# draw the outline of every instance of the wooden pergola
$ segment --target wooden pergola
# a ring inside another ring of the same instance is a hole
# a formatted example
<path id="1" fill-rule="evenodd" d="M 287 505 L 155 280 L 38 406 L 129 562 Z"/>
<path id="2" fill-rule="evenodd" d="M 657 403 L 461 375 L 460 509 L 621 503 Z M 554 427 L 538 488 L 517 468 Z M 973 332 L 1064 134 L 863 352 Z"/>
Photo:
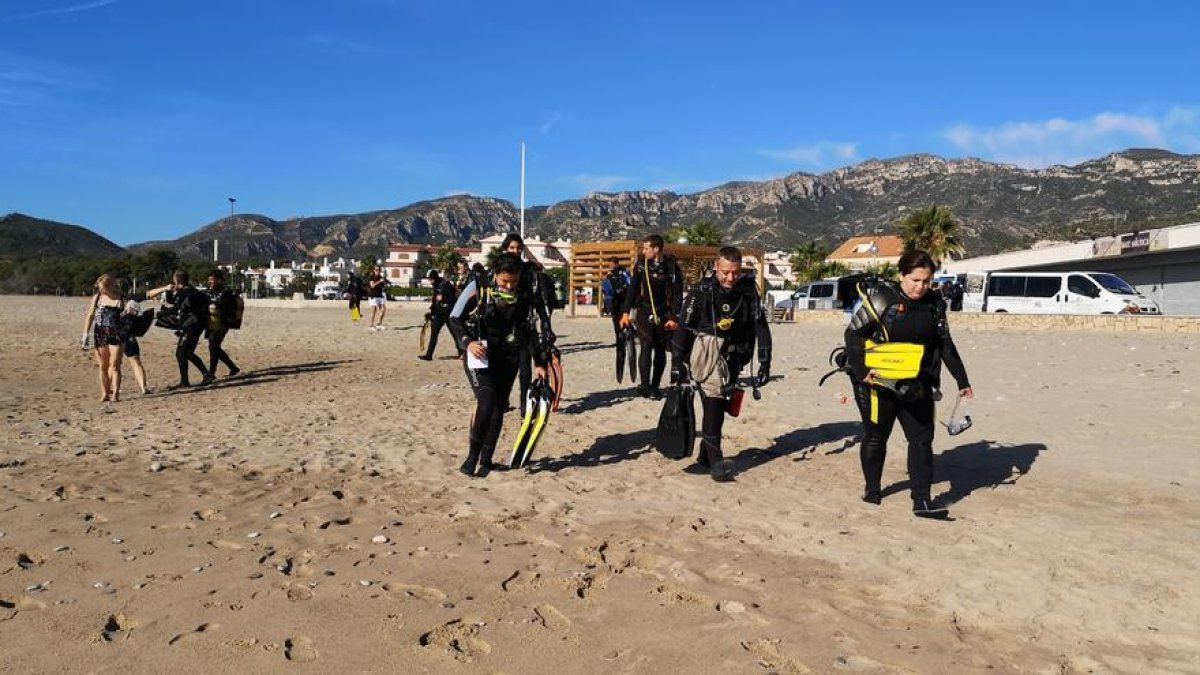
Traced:
<path id="1" fill-rule="evenodd" d="M 641 240 L 622 240 L 608 242 L 572 243 L 568 279 L 568 291 L 571 317 L 576 315 L 577 293 L 580 289 L 592 288 L 593 298 L 599 299 L 601 295 L 601 283 L 609 270 L 609 261 L 614 255 L 625 268 L 631 270 L 640 253 Z M 685 290 L 711 268 L 721 246 L 702 246 L 667 243 L 663 250 L 677 259 L 683 271 Z M 766 290 L 762 250 L 739 247 L 743 257 L 743 267 L 754 270 L 760 298 Z"/>

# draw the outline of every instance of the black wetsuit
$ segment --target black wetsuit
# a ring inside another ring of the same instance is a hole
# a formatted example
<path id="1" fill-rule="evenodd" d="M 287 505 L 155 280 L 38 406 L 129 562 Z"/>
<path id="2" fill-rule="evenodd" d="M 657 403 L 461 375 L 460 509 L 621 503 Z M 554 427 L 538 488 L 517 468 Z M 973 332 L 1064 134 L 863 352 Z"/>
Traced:
<path id="1" fill-rule="evenodd" d="M 457 293 L 454 286 L 448 279 L 438 278 L 433 284 L 429 315 L 431 326 L 427 349 L 423 356 L 424 360 L 430 360 L 435 352 L 440 332 L 447 322 L 456 301 Z M 463 350 L 456 344 L 460 356 Z"/>
<path id="2" fill-rule="evenodd" d="M 683 304 L 680 325 L 672 340 L 672 356 L 676 372 L 690 361 L 697 336 L 715 336 L 719 345 L 719 353 L 727 368 L 728 380 L 723 395 L 715 397 L 701 394 L 703 413 L 701 448 L 696 459 L 700 465 L 710 467 L 714 477 L 723 477 L 721 438 L 727 403 L 742 370 L 753 359 L 757 343 L 759 385 L 764 384 L 769 375 L 772 341 L 766 314 L 762 308 L 753 276 L 741 276 L 730 289 L 722 288 L 714 277 L 709 276 L 693 286 Z M 708 374 L 691 374 L 701 378 Z"/>
<path id="3" fill-rule="evenodd" d="M 533 353 L 540 344 L 551 345 L 556 339 L 550 321 L 551 309 L 546 301 L 545 286 L 546 276 L 539 271 L 535 263 L 526 260 L 518 285 L 517 293 L 528 305 L 538 328 L 539 338 L 521 346 L 521 354 L 519 360 L 519 376 L 520 390 L 519 409 L 523 413 L 527 393 L 532 380 Z"/>
<path id="4" fill-rule="evenodd" d="M 935 428 L 934 411 L 935 393 L 940 387 L 941 363 L 945 363 L 960 390 L 970 387 L 965 367 L 951 337 L 946 319 L 945 303 L 937 293 L 928 292 L 919 300 L 908 299 L 894 282 L 877 282 L 875 286 L 863 284 L 881 320 L 873 319 L 863 303 L 857 308 L 845 333 L 847 364 L 850 368 L 855 397 L 865 427 L 860 456 L 866 486 L 864 498 L 879 496 L 887 442 L 895 422 L 899 421 L 908 441 L 907 465 L 913 501 L 929 501 L 933 478 L 932 442 Z M 863 381 L 869 372 L 865 362 L 865 340 L 885 342 L 880 320 L 887 331 L 886 341 L 925 345 L 918 376 L 911 380 L 901 380 L 896 390 L 880 385 L 867 385 Z"/>
<path id="5" fill-rule="evenodd" d="M 167 297 L 168 301 L 179 307 L 180 327 L 176 332 L 178 338 L 175 354 L 180 375 L 179 386 L 188 386 L 190 382 L 188 372 L 189 362 L 201 371 L 205 383 L 211 379 L 211 373 L 207 370 L 203 361 L 195 352 L 199 341 L 207 326 L 209 295 L 203 291 L 188 287 L 173 292 Z"/>
<path id="6" fill-rule="evenodd" d="M 534 324 L 536 314 L 527 297 L 516 293 L 514 303 L 501 302 L 489 287 L 479 294 L 470 284 L 464 291 L 449 318 L 448 325 L 457 344 L 464 350 L 470 341 L 486 340 L 487 368 L 473 369 L 464 361 L 465 369 L 477 401 L 470 429 L 468 454 L 461 470 L 468 475 L 484 476 L 491 469 L 496 444 L 500 434 L 510 395 L 525 353 L 532 354 L 538 366 L 544 366 L 546 361 L 543 351 L 536 348 L 538 339 Z"/>
<path id="7" fill-rule="evenodd" d="M 666 352 L 671 340 L 672 332 L 663 326 L 669 321 L 678 321 L 682 300 L 683 274 L 675 258 L 663 252 L 656 260 L 648 264 L 642 259 L 635 265 L 631 277 L 631 284 L 621 314 L 627 314 L 637 308 L 637 315 L 634 322 L 642 347 L 639 357 L 639 373 L 641 377 L 641 387 L 648 388 L 651 393 L 658 391 L 666 364 Z"/>
<path id="8" fill-rule="evenodd" d="M 215 377 L 217 364 L 222 362 L 229 370 L 230 377 L 241 371 L 223 348 L 223 342 L 229 330 L 228 323 L 233 314 L 236 297 L 232 291 L 222 288 L 208 290 L 209 299 L 211 304 L 209 321 L 205 333 L 208 343 L 209 360 L 208 369 L 210 377 Z"/>
<path id="9" fill-rule="evenodd" d="M 611 294 L 611 299 L 609 307 L 609 311 L 614 330 L 614 338 L 619 341 L 621 328 L 620 324 L 630 284 L 630 275 L 623 267 L 618 267 L 609 271 L 606 277 Z"/>

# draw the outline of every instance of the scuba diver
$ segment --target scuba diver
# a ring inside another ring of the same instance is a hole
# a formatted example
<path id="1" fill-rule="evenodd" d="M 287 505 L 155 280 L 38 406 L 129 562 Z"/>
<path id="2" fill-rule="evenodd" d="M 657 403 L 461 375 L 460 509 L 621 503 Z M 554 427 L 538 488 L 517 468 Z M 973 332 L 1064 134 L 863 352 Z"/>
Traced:
<path id="1" fill-rule="evenodd" d="M 532 353 L 534 348 L 539 346 L 550 347 L 557 340 L 551 326 L 550 309 L 547 304 L 544 286 L 547 277 L 539 271 L 537 262 L 523 259 L 525 248 L 523 238 L 515 233 L 509 233 L 502 242 L 500 250 L 513 255 L 522 262 L 522 271 L 516 291 L 530 306 L 537 322 L 539 339 L 538 344 L 521 345 L 519 380 L 520 386 L 520 410 L 524 413 L 526 400 L 532 378 L 531 373 Z"/>
<path id="2" fill-rule="evenodd" d="M 619 347 L 622 326 L 621 322 L 622 312 L 631 282 L 630 273 L 621 265 L 619 257 L 613 256 L 609 259 L 610 269 L 601 283 L 602 294 L 606 302 L 608 312 L 612 321 L 615 338 Z"/>
<path id="3" fill-rule="evenodd" d="M 731 468 L 722 456 L 721 439 L 723 423 L 727 412 L 736 416 L 740 411 L 742 391 L 736 387 L 741 370 L 751 362 L 757 342 L 758 371 L 753 385 L 755 392 L 769 381 L 772 341 L 766 315 L 762 308 L 753 275 L 742 273 L 742 255 L 738 248 L 727 246 L 720 249 L 712 273 L 693 286 L 683 304 L 680 325 L 672 340 L 672 384 L 680 385 L 691 379 L 700 389 L 703 414 L 701 447 L 697 455 L 697 465 L 708 471 L 714 481 L 730 481 L 733 476 Z"/>
<path id="4" fill-rule="evenodd" d="M 845 336 L 845 368 L 849 371 L 864 429 L 860 455 L 865 482 L 863 501 L 878 505 L 882 498 L 881 482 L 887 442 L 895 422 L 899 421 L 908 441 L 908 468 L 914 516 L 944 519 L 949 511 L 931 500 L 933 473 L 934 404 L 940 397 L 940 372 L 943 361 L 956 381 L 960 398 L 969 400 L 973 395 L 966 370 L 953 341 L 947 323 L 945 303 L 937 293 L 930 293 L 930 282 L 936 266 L 930 255 L 922 250 L 907 251 L 898 261 L 899 283 L 868 277 L 858 283 L 860 300 L 854 308 Z"/>
<path id="5" fill-rule="evenodd" d="M 452 282 L 448 279 L 441 276 L 436 269 L 431 269 L 427 274 L 432 286 L 431 301 L 426 318 L 431 322 L 430 333 L 425 353 L 418 355 L 419 359 L 429 361 L 433 358 L 441 329 L 448 321 L 449 315 L 456 302 L 456 291 Z M 461 356 L 461 348 L 458 352 Z"/>
<path id="6" fill-rule="evenodd" d="M 662 398 L 659 387 L 666 364 L 666 353 L 673 331 L 677 328 L 682 296 L 683 274 L 676 259 L 663 251 L 664 241 L 660 235 L 650 235 L 642 241 L 642 259 L 635 264 L 619 323 L 622 328 L 632 325 L 636 326 L 642 349 L 639 359 L 640 383 L 637 389 L 639 395 L 654 399 Z M 637 309 L 636 320 L 630 320 L 630 311 Z"/>
<path id="7" fill-rule="evenodd" d="M 483 478 L 499 466 L 492 461 L 513 386 L 519 372 L 521 359 L 530 354 L 535 362 L 534 372 L 540 381 L 546 377 L 546 352 L 538 347 L 539 340 L 535 327 L 536 314 L 529 297 L 518 292 L 525 266 L 515 254 L 500 254 L 493 265 L 491 280 L 482 289 L 472 288 L 461 294 L 449 318 L 449 328 L 457 344 L 471 355 L 465 364 L 468 379 L 476 397 L 476 408 L 470 425 L 468 455 L 459 469 L 464 475 Z"/>

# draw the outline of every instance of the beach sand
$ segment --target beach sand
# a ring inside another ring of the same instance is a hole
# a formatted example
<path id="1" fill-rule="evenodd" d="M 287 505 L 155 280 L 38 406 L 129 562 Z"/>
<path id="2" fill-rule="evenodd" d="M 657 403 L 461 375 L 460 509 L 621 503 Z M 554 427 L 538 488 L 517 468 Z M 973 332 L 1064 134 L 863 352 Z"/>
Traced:
<path id="1" fill-rule="evenodd" d="M 1192 337 L 1154 334 L 956 332 L 977 396 L 970 406 L 974 427 L 958 437 L 936 436 L 936 492 L 952 503 L 949 523 L 916 519 L 909 512 L 902 433 L 892 435 L 882 507 L 861 503 L 856 410 L 838 400 L 849 389 L 842 375 L 815 386 L 842 329 L 836 324 L 774 325 L 776 380 L 725 426 L 725 453 L 735 459 L 736 481 L 719 485 L 650 449 L 659 407 L 614 381 L 609 320 L 556 318 L 568 381 L 561 412 L 553 417 L 529 471 L 495 473 L 483 480 L 459 475 L 473 400 L 447 334 L 431 364 L 415 359 L 423 305 L 392 303 L 385 332 L 350 323 L 343 302 L 304 308 L 248 307 L 244 327 L 225 342 L 244 374 L 203 389 L 163 392 L 176 378 L 172 334 L 157 327 L 141 342 L 154 393 L 141 397 L 127 368 L 122 402 L 101 405 L 92 354 L 77 347 L 86 299 L 0 298 L 0 413 L 0 672 L 63 672 L 894 673 L 1200 673 L 1200 584 L 1195 575 L 1200 539 L 1200 360 Z M 519 419 L 510 412 L 498 453 L 507 456 Z"/>

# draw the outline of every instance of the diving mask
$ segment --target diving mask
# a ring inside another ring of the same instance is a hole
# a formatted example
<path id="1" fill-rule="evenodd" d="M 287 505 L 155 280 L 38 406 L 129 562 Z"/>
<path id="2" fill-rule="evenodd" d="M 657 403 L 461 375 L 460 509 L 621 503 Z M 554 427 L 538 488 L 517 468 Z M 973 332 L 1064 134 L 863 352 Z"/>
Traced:
<path id="1" fill-rule="evenodd" d="M 962 399 L 961 394 L 956 400 L 947 422 L 941 422 L 945 426 L 949 435 L 954 436 L 961 434 L 972 427 L 972 421 L 970 415 L 965 412 L 960 416 L 958 415 L 959 409 Z"/>
<path id="2" fill-rule="evenodd" d="M 499 304 L 504 304 L 506 305 L 515 303 L 517 301 L 517 297 L 515 293 L 498 287 L 492 289 L 491 294 L 493 299 Z"/>

